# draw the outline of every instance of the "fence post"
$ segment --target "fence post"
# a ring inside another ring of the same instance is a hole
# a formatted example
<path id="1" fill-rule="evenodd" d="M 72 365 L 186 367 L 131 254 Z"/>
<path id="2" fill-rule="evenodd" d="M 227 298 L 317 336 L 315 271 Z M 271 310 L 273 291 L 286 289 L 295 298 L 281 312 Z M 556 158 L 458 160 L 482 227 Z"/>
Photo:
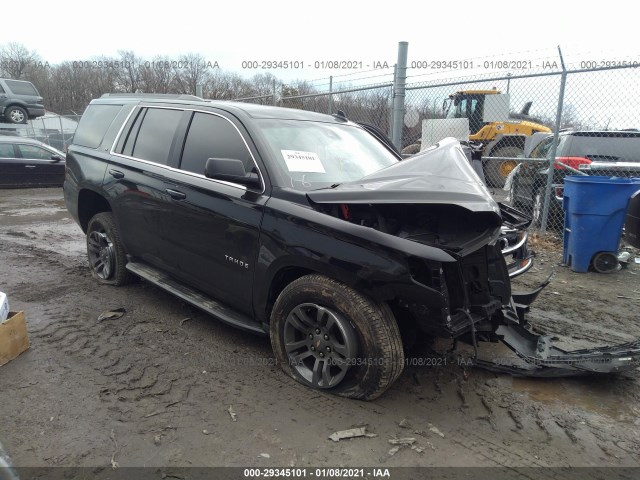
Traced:
<path id="1" fill-rule="evenodd" d="M 333 112 L 333 103 L 332 92 L 333 76 L 329 76 L 329 91 L 328 114 L 332 114 Z"/>
<path id="2" fill-rule="evenodd" d="M 394 95 L 393 106 L 392 129 L 392 143 L 400 150 L 402 147 L 402 135 L 403 125 L 405 92 L 406 78 L 407 62 L 408 42 L 399 42 L 398 47 L 398 56 L 396 70 L 396 74 L 394 77 Z"/>
<path id="3" fill-rule="evenodd" d="M 275 107 L 277 104 L 276 85 L 276 81 L 277 80 L 273 79 L 273 87 L 272 91 L 273 93 L 272 99 L 272 103 Z"/>
<path id="4" fill-rule="evenodd" d="M 62 120 L 62 116 L 60 115 L 58 115 L 59 125 L 60 123 L 60 129 L 62 141 L 62 146 L 61 150 L 66 153 L 65 150 L 65 137 L 63 125 Z"/>
<path id="5" fill-rule="evenodd" d="M 562 117 L 563 105 L 567 73 L 560 47 L 558 45 L 558 51 L 562 68 L 560 87 L 557 109 L 554 133 L 550 155 L 548 171 L 546 184 L 541 222 L 541 233 L 544 234 L 547 228 L 549 210 L 551 198 L 554 170 L 560 127 Z"/>
<path id="6" fill-rule="evenodd" d="M 394 112 L 393 108 L 395 95 L 395 89 L 397 74 L 397 64 L 394 64 L 393 79 L 391 89 L 390 104 L 388 109 L 388 130 L 387 135 L 391 140 L 393 136 L 393 128 Z"/>

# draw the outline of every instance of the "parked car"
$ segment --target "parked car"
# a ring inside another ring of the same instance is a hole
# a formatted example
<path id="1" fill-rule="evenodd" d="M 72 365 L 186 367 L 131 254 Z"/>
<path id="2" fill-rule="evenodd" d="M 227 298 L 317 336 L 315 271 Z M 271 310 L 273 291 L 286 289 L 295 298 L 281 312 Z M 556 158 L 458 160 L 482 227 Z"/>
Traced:
<path id="1" fill-rule="evenodd" d="M 27 81 L 7 79 L 0 79 L 0 121 L 15 124 L 26 124 L 28 119 L 36 118 L 44 115 L 45 111 L 42 98 L 33 84 Z"/>
<path id="2" fill-rule="evenodd" d="M 505 260 L 497 244 L 503 220 L 500 208 L 477 177 L 457 141 L 449 139 L 415 157 L 403 160 L 381 137 L 339 115 L 328 115 L 298 110 L 221 101 L 207 102 L 192 96 L 111 95 L 92 101 L 80 122 L 68 152 L 64 192 L 67 209 L 86 234 L 90 272 L 102 284 L 125 285 L 135 274 L 231 325 L 269 337 L 278 362 L 291 377 L 308 386 L 352 398 L 373 399 L 383 393 L 400 375 L 405 364 L 404 347 L 421 332 L 430 336 L 456 338 L 476 345 L 480 340 L 503 341 L 519 354 L 518 365 L 476 361 L 495 370 L 542 375 L 626 370 L 636 366 L 640 348 L 627 346 L 582 350 L 575 355 L 551 346 L 550 338 L 538 336 L 526 329 L 525 312 L 544 285 L 529 293 L 513 294 Z"/>
<path id="3" fill-rule="evenodd" d="M 640 176 L 640 131 L 564 131 L 559 133 L 553 176 L 553 187 L 549 210 L 550 218 L 563 218 L 562 202 L 564 189 L 564 176 L 577 174 L 565 166 L 590 175 L 633 176 Z M 553 134 L 546 134 L 538 138 L 539 142 L 531 151 L 528 158 L 540 161 L 523 162 L 518 166 L 511 179 L 510 196 L 512 206 L 531 213 L 533 225 L 540 225 L 548 172 L 548 160 L 553 142 Z"/>
<path id="4" fill-rule="evenodd" d="M 0 188 L 41 187 L 59 187 L 63 184 L 65 172 L 65 154 L 44 143 L 26 137 L 0 135 Z"/>

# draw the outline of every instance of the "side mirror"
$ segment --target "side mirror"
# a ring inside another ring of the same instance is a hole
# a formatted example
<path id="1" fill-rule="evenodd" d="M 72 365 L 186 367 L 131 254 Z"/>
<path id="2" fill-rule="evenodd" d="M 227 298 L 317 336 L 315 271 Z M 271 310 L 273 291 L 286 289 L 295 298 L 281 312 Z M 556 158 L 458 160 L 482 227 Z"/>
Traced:
<path id="1" fill-rule="evenodd" d="M 58 155 L 56 154 L 52 154 L 50 158 L 51 158 L 52 161 L 59 162 L 63 159 Z"/>
<path id="2" fill-rule="evenodd" d="M 261 188 L 261 183 L 258 174 L 245 171 L 244 164 L 241 160 L 235 159 L 213 158 L 209 158 L 206 163 L 205 168 L 205 177 L 240 184 L 248 187 Z"/>

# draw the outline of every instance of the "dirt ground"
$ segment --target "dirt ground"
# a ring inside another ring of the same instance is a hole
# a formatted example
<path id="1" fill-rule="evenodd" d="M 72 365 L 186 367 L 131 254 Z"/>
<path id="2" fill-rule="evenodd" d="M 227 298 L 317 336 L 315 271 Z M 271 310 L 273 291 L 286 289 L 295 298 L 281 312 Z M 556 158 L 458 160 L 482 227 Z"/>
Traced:
<path id="1" fill-rule="evenodd" d="M 119 288 L 98 285 L 88 273 L 83 232 L 67 215 L 60 189 L 0 190 L 0 289 L 8 294 L 12 311 L 25 311 L 32 348 L 0 369 L 0 440 L 17 466 L 83 466 L 111 468 L 113 462 L 123 466 L 503 466 L 510 467 L 571 466 L 640 466 L 640 371 L 615 376 L 563 379 L 523 379 L 466 367 L 454 361 L 438 366 L 408 366 L 397 383 L 377 401 L 361 402 L 339 398 L 303 387 L 284 375 L 275 364 L 268 339 L 241 332 L 219 322 L 146 282 Z M 538 254 L 535 268 L 516 282 L 515 289 L 535 286 L 555 267 L 555 280 L 540 296 L 530 316 L 534 328 L 554 335 L 564 347 L 626 342 L 640 336 L 640 264 L 612 274 L 576 274 L 561 266 L 561 247 L 547 241 L 533 241 Z M 334 442 L 327 437 L 335 431 L 363 425 L 376 436 Z M 390 456 L 390 438 L 411 436 L 422 450 L 405 447 Z M 97 321 L 102 312 L 122 307 L 127 311 L 121 318 Z M 237 421 L 228 413 L 231 405 Z"/>

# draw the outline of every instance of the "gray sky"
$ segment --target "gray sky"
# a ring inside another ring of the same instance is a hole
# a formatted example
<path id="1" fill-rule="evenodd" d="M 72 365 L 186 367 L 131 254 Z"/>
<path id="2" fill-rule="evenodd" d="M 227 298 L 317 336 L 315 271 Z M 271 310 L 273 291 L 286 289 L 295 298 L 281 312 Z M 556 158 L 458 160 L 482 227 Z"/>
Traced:
<path id="1" fill-rule="evenodd" d="M 38 52 L 45 61 L 55 63 L 65 60 L 87 60 L 96 55 L 116 55 L 118 50 L 131 50 L 147 59 L 157 55 L 175 56 L 196 51 L 212 62 L 217 61 L 222 69 L 251 76 L 268 70 L 242 70 L 242 62 L 247 60 L 302 61 L 305 69 L 271 71 L 280 78 L 310 80 L 349 72 L 344 70 L 314 69 L 314 62 L 351 60 L 363 63 L 363 69 L 377 61 L 395 64 L 398 41 L 409 41 L 409 61 L 474 59 L 478 62 L 504 58 L 542 59 L 556 56 L 556 45 L 561 45 L 568 61 L 622 59 L 640 59 L 640 49 L 631 39 L 636 30 L 639 7 L 636 2 L 611 2 L 592 8 L 556 1 L 523 2 L 523 9 L 474 1 L 442 2 L 438 5 L 423 2 L 396 0 L 386 3 L 326 0 L 322 2 L 281 1 L 277 2 L 195 2 L 191 0 L 141 5 L 130 0 L 52 2 L 39 0 L 30 3 L 27 28 L 0 28 L 0 43 L 19 42 Z"/>

